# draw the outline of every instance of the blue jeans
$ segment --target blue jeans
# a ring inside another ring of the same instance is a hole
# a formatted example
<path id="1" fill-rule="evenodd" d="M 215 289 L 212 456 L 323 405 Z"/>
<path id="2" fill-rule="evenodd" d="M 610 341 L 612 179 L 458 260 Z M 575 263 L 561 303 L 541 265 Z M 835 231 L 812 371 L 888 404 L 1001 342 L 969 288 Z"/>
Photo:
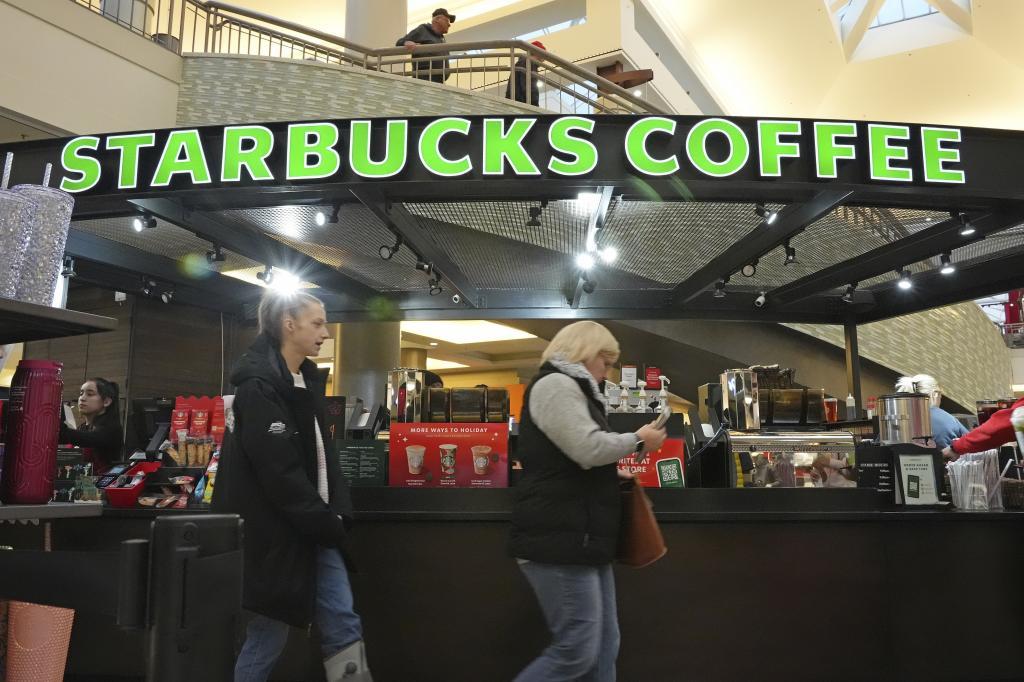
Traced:
<path id="1" fill-rule="evenodd" d="M 362 639 L 362 628 L 360 618 L 353 609 L 353 598 L 347 571 L 338 549 L 320 547 L 317 558 L 316 619 L 320 631 L 322 655 L 325 659 L 352 643 Z M 278 658 L 286 646 L 289 629 L 289 624 L 256 614 L 249 623 L 245 642 L 236 662 L 234 682 L 266 682 Z"/>
<path id="2" fill-rule="evenodd" d="M 557 681 L 612 682 L 616 679 L 615 665 L 620 642 L 613 571 L 610 564 L 602 566 L 554 565 L 530 561 L 519 565 L 535 592 L 552 635 L 552 643 L 515 678 L 515 682 L 553 682 Z"/>

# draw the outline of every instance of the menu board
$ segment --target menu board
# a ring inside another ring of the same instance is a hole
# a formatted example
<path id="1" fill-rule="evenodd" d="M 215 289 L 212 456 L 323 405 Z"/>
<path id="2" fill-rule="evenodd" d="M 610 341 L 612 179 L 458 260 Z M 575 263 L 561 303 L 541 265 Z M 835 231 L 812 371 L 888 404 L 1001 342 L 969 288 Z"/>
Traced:
<path id="1" fill-rule="evenodd" d="M 357 487 L 382 486 L 387 486 L 388 458 L 388 442 L 376 440 L 340 440 L 336 442 L 341 469 L 349 485 Z"/>
<path id="2" fill-rule="evenodd" d="M 446 487 L 499 488 L 508 486 L 508 425 L 504 423 L 392 423 L 390 432 L 389 485 L 400 487 Z"/>
<path id="3" fill-rule="evenodd" d="M 619 460 L 618 467 L 620 471 L 628 471 L 634 475 L 638 483 L 645 487 L 680 488 L 685 487 L 684 470 L 684 440 L 679 438 L 667 438 L 660 449 L 652 453 L 646 453 L 638 459 L 632 454 Z"/>

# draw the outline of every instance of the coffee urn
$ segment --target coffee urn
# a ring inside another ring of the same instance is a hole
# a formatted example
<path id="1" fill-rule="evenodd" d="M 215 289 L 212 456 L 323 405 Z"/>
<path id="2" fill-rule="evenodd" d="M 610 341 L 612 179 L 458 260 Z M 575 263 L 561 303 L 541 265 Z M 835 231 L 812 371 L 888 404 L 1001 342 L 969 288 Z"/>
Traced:
<path id="1" fill-rule="evenodd" d="M 879 439 L 882 444 L 917 443 L 932 440 L 932 431 L 930 417 L 930 400 L 927 395 L 918 393 L 897 393 L 878 397 L 877 403 L 879 426 Z"/>

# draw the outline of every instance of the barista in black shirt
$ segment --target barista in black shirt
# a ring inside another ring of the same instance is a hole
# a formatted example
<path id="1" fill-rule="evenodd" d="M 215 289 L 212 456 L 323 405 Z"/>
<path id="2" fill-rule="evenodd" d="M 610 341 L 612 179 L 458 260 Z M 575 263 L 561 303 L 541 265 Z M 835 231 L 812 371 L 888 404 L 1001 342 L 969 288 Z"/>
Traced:
<path id="1" fill-rule="evenodd" d="M 87 380 L 81 387 L 78 402 L 79 413 L 85 421 L 75 429 L 71 429 L 62 421 L 59 442 L 80 446 L 83 450 L 85 462 L 93 464 L 93 470 L 95 474 L 103 473 L 122 457 L 123 434 L 119 413 L 119 389 L 116 383 L 98 377 Z"/>

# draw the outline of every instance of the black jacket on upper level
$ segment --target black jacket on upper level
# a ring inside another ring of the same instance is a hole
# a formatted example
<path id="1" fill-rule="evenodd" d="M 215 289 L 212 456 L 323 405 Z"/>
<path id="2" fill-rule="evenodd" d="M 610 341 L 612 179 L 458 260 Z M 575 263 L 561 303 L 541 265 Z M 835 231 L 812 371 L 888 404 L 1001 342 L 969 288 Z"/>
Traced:
<path id="1" fill-rule="evenodd" d="M 610 563 L 615 559 L 620 525 L 621 505 L 616 463 L 584 469 L 566 455 L 534 424 L 528 411 L 533 386 L 542 378 L 559 370 L 546 362 L 525 393 L 517 448 L 523 465 L 523 477 L 515 489 L 509 549 L 511 556 L 544 563 L 598 565 Z M 588 380 L 572 377 L 587 398 L 591 418 L 605 430 L 609 429 L 603 406 Z"/>
<path id="2" fill-rule="evenodd" d="M 449 62 L 446 58 L 427 61 L 423 60 L 414 62 L 413 69 L 417 77 L 439 83 L 444 83 L 450 75 L 449 70 Z M 396 41 L 396 47 L 402 47 L 406 41 L 427 45 L 446 43 L 444 35 L 436 33 L 431 24 L 421 24 L 407 34 Z"/>
<path id="3" fill-rule="evenodd" d="M 317 489 L 317 456 L 314 420 L 320 425 L 321 434 L 326 434 L 323 421 L 324 384 L 318 378 L 315 363 L 305 359 L 300 369 L 308 389 L 297 388 L 281 354 L 267 337 L 261 335 L 232 369 L 231 382 L 237 387 L 233 404 L 233 426 L 225 438 L 214 489 L 212 508 L 215 512 L 240 514 L 244 520 L 243 537 L 244 557 L 243 606 L 249 610 L 303 628 L 311 623 L 314 614 L 316 575 L 316 551 L 318 547 L 337 547 L 345 557 L 346 521 L 352 516 L 350 495 L 330 440 L 325 440 L 330 505 L 322 501 Z"/>

